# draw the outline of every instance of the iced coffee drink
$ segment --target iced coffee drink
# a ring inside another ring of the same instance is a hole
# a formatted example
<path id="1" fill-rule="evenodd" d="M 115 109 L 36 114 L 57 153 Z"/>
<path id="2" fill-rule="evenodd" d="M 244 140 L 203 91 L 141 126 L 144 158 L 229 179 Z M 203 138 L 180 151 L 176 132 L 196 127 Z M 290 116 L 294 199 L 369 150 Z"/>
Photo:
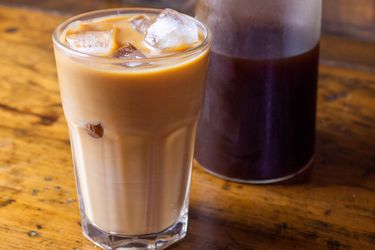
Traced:
<path id="1" fill-rule="evenodd" d="M 197 121 L 202 105 L 210 41 L 208 31 L 201 23 L 190 17 L 169 9 L 164 10 L 138 9 L 118 9 L 92 12 L 81 15 L 68 20 L 59 26 L 53 34 L 55 53 L 63 107 L 70 133 L 80 207 L 84 234 L 97 245 L 106 249 L 133 249 L 137 247 L 143 249 L 162 249 L 184 237 L 187 229 L 188 196 Z"/>

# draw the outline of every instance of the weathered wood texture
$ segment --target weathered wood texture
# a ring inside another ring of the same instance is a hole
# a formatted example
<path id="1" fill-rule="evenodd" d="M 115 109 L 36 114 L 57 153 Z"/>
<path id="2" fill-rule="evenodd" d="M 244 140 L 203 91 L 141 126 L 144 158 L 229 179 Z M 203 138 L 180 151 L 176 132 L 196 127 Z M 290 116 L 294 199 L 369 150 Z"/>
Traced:
<path id="1" fill-rule="evenodd" d="M 194 166 L 191 194 L 190 226 L 187 239 L 171 249 L 178 250 L 204 250 L 297 249 L 375 249 L 375 84 L 374 57 L 360 60 L 361 67 L 352 67 L 356 63 L 346 64 L 346 69 L 340 66 L 340 51 L 361 54 L 360 47 L 347 42 L 340 47 L 334 37 L 328 37 L 322 41 L 323 63 L 320 68 L 316 166 L 309 180 L 300 184 L 262 186 L 242 185 L 223 181 L 203 172 L 201 168 Z M 51 41 L 51 31 L 66 17 L 28 10 L 0 7 L 0 236 L 1 242 L 0 249 L 9 250 L 51 249 L 84 250 L 95 249 L 81 234 L 79 215 L 67 129 L 62 111 Z M 331 53 L 327 60 L 326 53 Z"/>
<path id="2" fill-rule="evenodd" d="M 323 23 L 322 28 L 325 33 L 347 36 L 366 41 L 375 41 L 375 0 L 323 0 Z M 131 6 L 137 5 L 137 1 L 132 0 L 67 0 L 59 1 L 37 0 L 0 0 L 0 4 L 5 4 L 13 6 L 30 8 L 31 7 L 38 9 L 68 14 L 75 14 L 98 9 Z M 152 1 L 148 1 L 148 6 L 152 5 Z M 140 2 L 147 2 L 145 1 L 138 1 L 138 6 Z M 190 11 L 192 14 L 193 10 Z"/>

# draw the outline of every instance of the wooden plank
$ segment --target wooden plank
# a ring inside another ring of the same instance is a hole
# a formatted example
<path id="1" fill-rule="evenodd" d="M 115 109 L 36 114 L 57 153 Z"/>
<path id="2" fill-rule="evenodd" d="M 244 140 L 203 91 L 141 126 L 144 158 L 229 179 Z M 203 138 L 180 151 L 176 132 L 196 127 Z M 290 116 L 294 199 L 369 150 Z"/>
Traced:
<path id="1" fill-rule="evenodd" d="M 350 68 L 375 72 L 375 43 L 361 41 L 330 35 L 323 35 L 321 41 L 321 63 L 327 65 L 338 66 L 346 68 Z"/>
<path id="2" fill-rule="evenodd" d="M 373 150 L 375 146 L 375 121 L 373 117 L 375 110 L 375 74 L 372 70 L 346 69 L 337 64 L 331 66 L 322 65 L 320 69 L 319 88 L 317 162 L 309 181 L 292 185 L 253 186 L 230 183 L 216 178 L 206 173 L 196 165 L 194 167 L 191 194 L 189 237 L 172 249 L 178 250 L 255 249 L 375 249 L 375 159 Z M 1 249 L 39 249 L 97 249 L 82 237 L 79 222 L 79 214 L 67 130 L 61 107 L 51 41 L 51 32 L 65 17 L 27 10 L 0 7 L 0 213 L 0 237 L 2 241 Z M 328 38 L 326 46 L 335 47 Z"/>

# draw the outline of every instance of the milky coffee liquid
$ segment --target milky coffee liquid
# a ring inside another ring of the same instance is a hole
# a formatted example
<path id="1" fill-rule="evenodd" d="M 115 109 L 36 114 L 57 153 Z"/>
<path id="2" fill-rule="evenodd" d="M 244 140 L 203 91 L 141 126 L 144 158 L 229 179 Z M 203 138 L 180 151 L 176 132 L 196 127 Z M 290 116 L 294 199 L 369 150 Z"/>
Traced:
<path id="1" fill-rule="evenodd" d="M 85 221 L 106 232 L 124 235 L 142 235 L 160 232 L 174 224 L 187 210 L 188 193 L 196 126 L 202 103 L 206 75 L 208 54 L 207 50 L 189 57 L 165 62 L 161 67 L 148 64 L 103 64 L 100 58 L 92 58 L 82 62 L 80 58 L 65 55 L 62 50 L 55 50 L 63 106 L 69 127 L 82 215 Z M 135 47 L 145 54 L 153 52 L 143 44 L 144 35 L 134 30 L 127 21 L 132 15 L 119 15 L 97 20 L 89 21 L 89 25 L 77 25 L 68 35 L 74 36 L 84 29 L 100 31 L 114 24 L 116 35 L 112 47 L 116 49 L 129 43 L 133 44 L 128 49 Z M 117 53 L 110 51 L 110 57 Z M 122 54 L 129 53 L 123 49 Z"/>

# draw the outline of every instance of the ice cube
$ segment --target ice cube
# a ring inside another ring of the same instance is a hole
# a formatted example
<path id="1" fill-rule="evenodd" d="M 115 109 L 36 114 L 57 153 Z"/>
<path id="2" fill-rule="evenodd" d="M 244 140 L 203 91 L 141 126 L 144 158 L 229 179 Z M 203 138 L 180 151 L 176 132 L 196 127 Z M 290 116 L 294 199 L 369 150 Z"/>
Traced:
<path id="1" fill-rule="evenodd" d="M 116 48 L 116 40 L 115 38 L 116 28 L 105 30 L 89 30 L 85 29 L 79 30 L 72 32 L 68 32 L 66 36 L 66 40 L 67 46 L 77 51 L 93 55 L 103 56 L 108 55 Z"/>
<path id="2" fill-rule="evenodd" d="M 183 45 L 187 45 L 195 43 L 199 41 L 199 34 L 198 28 L 194 22 L 184 15 L 174 10 L 170 9 L 164 9 L 156 19 L 156 21 L 148 27 L 147 32 L 145 39 L 146 43 L 154 47 L 161 49 L 171 48 L 176 47 Z"/>
<path id="3" fill-rule="evenodd" d="M 145 58 L 147 57 L 134 46 L 130 43 L 127 43 L 126 45 L 120 48 L 114 52 L 113 56 L 116 58 L 124 58 L 132 60 Z M 130 67 L 137 67 L 145 64 L 146 63 L 138 62 L 127 62 L 121 65 L 123 65 Z"/>
<path id="4" fill-rule="evenodd" d="M 133 17 L 129 20 L 129 21 L 134 29 L 138 31 L 138 32 L 142 34 L 146 34 L 147 29 L 152 23 L 152 21 L 150 17 L 146 15 L 138 15 Z"/>
<path id="5" fill-rule="evenodd" d="M 130 43 L 126 43 L 126 45 L 120 48 L 114 52 L 114 57 L 118 58 L 122 58 L 135 59 L 145 58 L 146 56 L 142 53 L 134 46 Z"/>

